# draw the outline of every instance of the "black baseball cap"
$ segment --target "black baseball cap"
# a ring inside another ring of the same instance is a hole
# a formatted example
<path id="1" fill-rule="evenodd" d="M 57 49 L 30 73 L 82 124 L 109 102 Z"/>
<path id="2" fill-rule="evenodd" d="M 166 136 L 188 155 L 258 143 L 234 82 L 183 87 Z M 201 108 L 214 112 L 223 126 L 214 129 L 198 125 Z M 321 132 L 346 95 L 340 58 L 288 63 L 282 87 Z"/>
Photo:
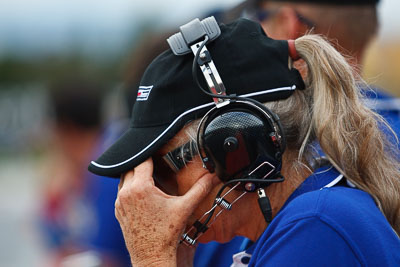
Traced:
<path id="1" fill-rule="evenodd" d="M 201 91 L 193 80 L 192 72 L 193 54 L 177 56 L 169 49 L 161 54 L 149 65 L 144 74 L 137 92 L 137 98 L 133 108 L 129 129 L 107 150 L 96 160 L 90 163 L 88 170 L 98 175 L 113 177 L 119 177 L 123 173 L 132 169 L 150 157 L 173 137 L 188 122 L 200 118 L 215 105 L 212 98 Z M 298 71 L 293 68 L 289 70 L 288 63 L 289 58 L 287 41 L 268 38 L 258 23 L 247 19 L 240 19 L 226 25 L 220 24 L 221 35 L 215 40 L 206 45 L 226 88 L 227 95 L 234 94 L 238 96 L 250 97 L 261 102 L 275 101 L 289 97 L 295 90 L 304 88 L 304 83 Z M 198 79 L 205 89 L 206 87 L 205 79 L 198 70 Z"/>

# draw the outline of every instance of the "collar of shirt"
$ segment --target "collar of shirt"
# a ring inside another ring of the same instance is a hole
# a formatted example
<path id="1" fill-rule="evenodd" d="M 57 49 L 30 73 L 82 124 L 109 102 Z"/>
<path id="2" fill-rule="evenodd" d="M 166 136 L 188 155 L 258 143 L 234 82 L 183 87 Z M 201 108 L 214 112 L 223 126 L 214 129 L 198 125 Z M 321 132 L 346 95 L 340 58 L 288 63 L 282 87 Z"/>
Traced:
<path id="1" fill-rule="evenodd" d="M 321 167 L 308 177 L 306 179 L 290 196 L 280 210 L 283 210 L 292 200 L 301 195 L 305 193 L 321 189 L 325 187 L 330 187 L 335 185 L 342 181 L 344 181 L 343 176 L 331 165 Z M 245 239 L 240 247 L 245 249 L 245 254 L 252 254 L 257 242 L 254 243 L 247 239 Z"/>
<path id="2" fill-rule="evenodd" d="M 324 166 L 318 169 L 312 174 L 292 193 L 283 206 L 281 210 L 285 208 L 292 200 L 301 195 L 308 192 L 317 190 L 321 189 L 325 187 L 330 187 L 335 185 L 342 180 L 343 176 L 332 166 L 330 165 L 328 166 Z"/>

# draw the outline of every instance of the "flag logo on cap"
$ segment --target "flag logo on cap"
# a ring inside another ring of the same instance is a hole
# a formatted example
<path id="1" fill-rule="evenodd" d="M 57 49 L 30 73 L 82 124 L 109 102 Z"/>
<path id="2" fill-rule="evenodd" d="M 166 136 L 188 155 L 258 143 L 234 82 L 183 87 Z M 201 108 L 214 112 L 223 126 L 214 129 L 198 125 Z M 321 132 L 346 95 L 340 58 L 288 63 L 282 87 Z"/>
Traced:
<path id="1" fill-rule="evenodd" d="M 137 95 L 137 101 L 147 101 L 148 98 L 153 87 L 153 85 L 151 86 L 140 86 Z"/>

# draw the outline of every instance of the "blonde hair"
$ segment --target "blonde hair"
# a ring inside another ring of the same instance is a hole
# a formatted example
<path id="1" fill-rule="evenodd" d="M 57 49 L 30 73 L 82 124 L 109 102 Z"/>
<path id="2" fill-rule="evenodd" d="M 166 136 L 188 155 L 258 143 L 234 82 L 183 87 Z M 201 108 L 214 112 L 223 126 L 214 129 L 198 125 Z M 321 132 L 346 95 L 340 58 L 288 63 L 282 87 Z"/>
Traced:
<path id="1" fill-rule="evenodd" d="M 295 40 L 296 49 L 301 58 L 306 62 L 307 67 L 306 90 L 297 92 L 286 100 L 266 104 L 279 115 L 287 137 L 288 149 L 294 151 L 298 151 L 298 163 L 305 162 L 312 152 L 312 143 L 318 142 L 329 161 L 350 181 L 360 189 L 370 194 L 396 232 L 400 235 L 400 186 L 399 159 L 396 154 L 397 143 L 389 142 L 384 132 L 392 132 L 392 140 L 397 138 L 385 121 L 377 114 L 364 105 L 360 91 L 360 87 L 355 78 L 353 70 L 344 57 L 329 44 L 323 37 L 316 35 L 306 35 Z"/>

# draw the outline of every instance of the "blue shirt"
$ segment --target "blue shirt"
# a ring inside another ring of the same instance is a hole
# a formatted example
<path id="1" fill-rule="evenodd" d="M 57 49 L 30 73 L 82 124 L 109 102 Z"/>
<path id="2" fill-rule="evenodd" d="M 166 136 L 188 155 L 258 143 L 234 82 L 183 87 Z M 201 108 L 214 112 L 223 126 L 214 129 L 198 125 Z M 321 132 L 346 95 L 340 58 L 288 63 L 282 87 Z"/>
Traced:
<path id="1" fill-rule="evenodd" d="M 91 173 L 88 179 L 89 183 L 88 190 L 92 191 L 90 202 L 92 206 L 92 214 L 95 216 L 97 224 L 92 227 L 95 229 L 95 234 L 91 236 L 87 243 L 90 249 L 95 251 L 107 259 L 112 259 L 114 266 L 131 266 L 130 256 L 126 248 L 121 228 L 114 214 L 114 205 L 118 190 L 119 179 L 115 179 L 99 177 Z M 97 155 L 117 139 L 117 138 L 126 127 L 125 121 L 119 121 L 110 124 L 104 131 L 99 145 L 95 153 Z"/>
<path id="2" fill-rule="evenodd" d="M 334 187 L 324 188 L 339 176 L 337 170 L 326 167 L 318 170 L 304 181 L 302 185 L 291 195 L 274 219 L 255 244 L 251 245 L 245 238 L 238 237 L 225 244 L 213 243 L 199 246 L 200 251 L 196 251 L 195 266 L 230 266 L 232 262 L 232 255 L 243 249 L 244 244 L 250 244 L 246 251 L 246 256 L 251 253 L 250 266 L 400 266 L 400 240 L 395 233 L 369 194 L 357 189 L 349 187 L 343 181 Z M 248 263 L 248 257 L 244 257 L 243 263 Z"/>
<path id="3" fill-rule="evenodd" d="M 253 251 L 249 266 L 400 266 L 400 240 L 372 199 L 370 195 L 360 190 L 343 185 L 320 189 L 333 176 L 339 175 L 335 169 L 325 173 L 310 176 L 291 196 L 277 215 L 253 247 Z"/>
<path id="4" fill-rule="evenodd" d="M 196 250 L 193 265 L 195 267 L 219 267 L 230 266 L 232 262 L 232 256 L 235 254 L 247 249 L 252 243 L 250 240 L 244 237 L 238 236 L 233 239 L 229 242 L 223 244 L 213 241 L 206 244 L 199 244 Z"/>

